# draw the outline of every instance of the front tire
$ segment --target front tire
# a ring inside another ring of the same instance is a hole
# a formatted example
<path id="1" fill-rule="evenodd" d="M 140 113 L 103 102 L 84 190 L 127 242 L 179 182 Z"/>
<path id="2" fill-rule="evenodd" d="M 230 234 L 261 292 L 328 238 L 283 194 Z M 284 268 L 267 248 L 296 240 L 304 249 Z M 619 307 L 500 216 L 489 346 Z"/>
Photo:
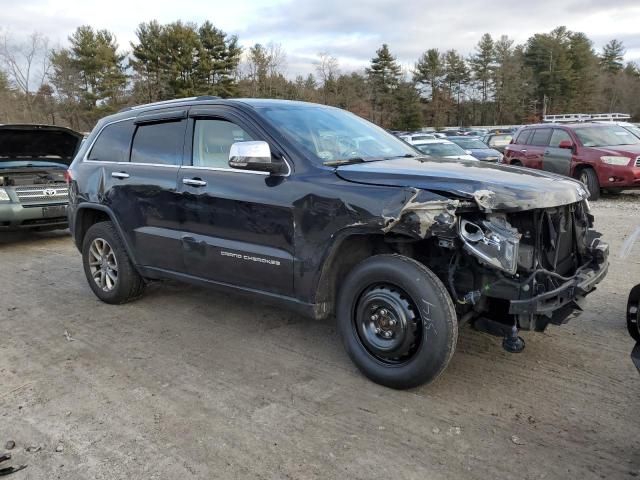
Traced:
<path id="1" fill-rule="evenodd" d="M 83 240 L 82 253 L 84 271 L 90 287 L 96 296 L 105 303 L 114 304 L 120 304 L 128 302 L 140 296 L 144 288 L 144 281 L 135 269 L 129 258 L 123 243 L 118 234 L 112 222 L 107 221 L 94 224 L 88 230 Z"/>
<path id="2" fill-rule="evenodd" d="M 589 191 L 590 195 L 589 199 L 595 201 L 600 198 L 600 186 L 598 178 L 596 172 L 592 168 L 586 167 L 579 171 L 578 178 L 579 180 L 586 185 Z"/>
<path id="3" fill-rule="evenodd" d="M 375 382 L 396 389 L 412 388 L 433 381 L 444 371 L 454 353 L 458 332 L 458 323 L 453 303 L 443 284 L 431 270 L 413 259 L 398 255 L 376 255 L 361 262 L 348 274 L 340 289 L 337 304 L 337 322 L 344 346 L 349 356 L 363 374 Z"/>

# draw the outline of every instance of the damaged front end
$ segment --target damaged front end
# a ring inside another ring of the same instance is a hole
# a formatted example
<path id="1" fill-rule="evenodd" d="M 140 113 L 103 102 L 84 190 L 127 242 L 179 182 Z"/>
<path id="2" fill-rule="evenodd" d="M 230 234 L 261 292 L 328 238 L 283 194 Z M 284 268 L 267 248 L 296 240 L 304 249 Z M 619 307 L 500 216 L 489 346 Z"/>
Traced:
<path id="1" fill-rule="evenodd" d="M 406 244 L 401 247 L 402 253 L 408 253 L 429 266 L 447 286 L 456 306 L 460 320 L 489 324 L 492 332 L 503 334 L 513 327 L 542 331 L 551 323 L 561 325 L 581 312 L 584 299 L 606 275 L 608 267 L 608 247 L 593 229 L 593 220 L 587 200 L 551 207 L 525 210 L 515 208 L 511 210 L 490 191 L 475 191 L 471 199 L 435 200 L 431 192 L 415 189 L 413 195 L 395 215 L 385 216 L 384 233 L 411 237 L 415 240 L 409 253 Z"/>

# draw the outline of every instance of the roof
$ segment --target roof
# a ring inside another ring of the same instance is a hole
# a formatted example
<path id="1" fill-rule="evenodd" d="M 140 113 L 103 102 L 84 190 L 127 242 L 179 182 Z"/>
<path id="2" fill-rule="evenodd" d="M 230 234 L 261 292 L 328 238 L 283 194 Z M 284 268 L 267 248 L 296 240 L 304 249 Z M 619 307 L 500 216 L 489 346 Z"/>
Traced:
<path id="1" fill-rule="evenodd" d="M 126 107 L 118 112 L 143 111 L 160 108 L 175 106 L 202 104 L 236 104 L 240 103 L 255 107 L 285 106 L 296 107 L 313 106 L 334 108 L 329 106 L 307 102 L 289 100 L 275 99 L 245 98 L 223 99 L 218 96 L 203 96 L 182 98 L 162 101 Z"/>

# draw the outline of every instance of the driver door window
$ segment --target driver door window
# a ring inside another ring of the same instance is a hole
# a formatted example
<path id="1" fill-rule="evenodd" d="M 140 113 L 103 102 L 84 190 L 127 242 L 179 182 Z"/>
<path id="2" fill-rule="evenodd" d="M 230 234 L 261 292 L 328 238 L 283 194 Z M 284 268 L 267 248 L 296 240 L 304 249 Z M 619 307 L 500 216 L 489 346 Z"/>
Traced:
<path id="1" fill-rule="evenodd" d="M 228 121 L 216 119 L 195 120 L 193 147 L 193 166 L 198 167 L 203 167 L 215 169 L 231 169 L 228 164 L 230 148 L 233 143 L 256 140 L 250 134 L 236 124 Z"/>

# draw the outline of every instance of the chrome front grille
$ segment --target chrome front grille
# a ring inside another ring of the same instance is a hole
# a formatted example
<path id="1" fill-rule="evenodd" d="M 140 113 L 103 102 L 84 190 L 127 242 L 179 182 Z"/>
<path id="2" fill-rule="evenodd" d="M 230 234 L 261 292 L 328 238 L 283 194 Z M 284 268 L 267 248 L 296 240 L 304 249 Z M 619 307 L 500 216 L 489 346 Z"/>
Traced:
<path id="1" fill-rule="evenodd" d="M 635 165 L 636 167 L 640 167 L 640 156 L 636 158 Z"/>
<path id="2" fill-rule="evenodd" d="M 23 204 L 61 203 L 64 203 L 68 201 L 68 188 L 66 184 L 47 184 L 43 185 L 18 186 L 13 188 L 19 201 Z"/>

